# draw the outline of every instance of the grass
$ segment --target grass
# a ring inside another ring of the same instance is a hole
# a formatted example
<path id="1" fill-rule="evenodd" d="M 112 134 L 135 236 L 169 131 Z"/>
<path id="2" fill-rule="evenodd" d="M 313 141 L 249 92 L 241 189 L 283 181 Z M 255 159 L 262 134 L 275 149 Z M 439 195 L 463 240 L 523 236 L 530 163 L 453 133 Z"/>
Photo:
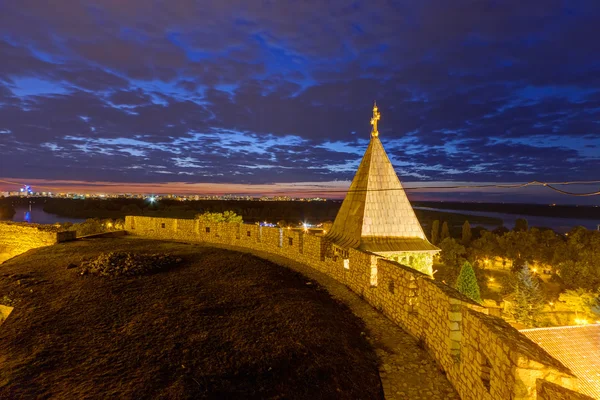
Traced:
<path id="1" fill-rule="evenodd" d="M 10 293 L 17 306 L 0 329 L 0 398 L 155 398 L 178 399 L 206 398 L 291 399 L 372 399 L 383 398 L 375 353 L 361 333 L 365 331 L 363 323 L 344 305 L 334 300 L 320 286 L 297 273 L 247 254 L 185 244 L 125 238 L 78 241 L 30 251 L 0 265 L 0 296 Z M 143 254 L 162 252 L 184 259 L 172 269 L 138 277 L 105 278 L 80 274 L 79 268 L 66 268 L 107 251 L 125 251 Z"/>

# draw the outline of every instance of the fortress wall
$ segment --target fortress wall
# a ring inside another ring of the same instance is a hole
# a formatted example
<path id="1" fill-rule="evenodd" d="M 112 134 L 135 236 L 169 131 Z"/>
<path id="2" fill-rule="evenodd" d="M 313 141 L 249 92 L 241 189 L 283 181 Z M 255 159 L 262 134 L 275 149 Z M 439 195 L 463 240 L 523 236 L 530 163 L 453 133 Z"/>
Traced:
<path id="1" fill-rule="evenodd" d="M 52 245 L 57 243 L 75 239 L 76 231 L 61 231 L 54 227 L 46 225 L 40 225 L 25 223 L 0 222 L 0 263 L 17 255 L 21 254 L 31 249 Z"/>
<path id="2" fill-rule="evenodd" d="M 539 380 L 554 382 L 569 393 L 569 389 L 576 389 L 577 380 L 564 366 L 500 318 L 487 315 L 488 310 L 451 288 L 415 270 L 371 253 L 348 248 L 347 259 L 335 255 L 324 238 L 298 231 L 247 224 L 203 223 L 196 220 L 183 220 L 127 216 L 124 228 L 131 234 L 150 238 L 213 243 L 243 247 L 250 252 L 254 250 L 278 255 L 307 265 L 343 283 L 390 319 L 418 339 L 438 363 L 463 399 L 530 399 L 543 398 L 537 394 Z"/>

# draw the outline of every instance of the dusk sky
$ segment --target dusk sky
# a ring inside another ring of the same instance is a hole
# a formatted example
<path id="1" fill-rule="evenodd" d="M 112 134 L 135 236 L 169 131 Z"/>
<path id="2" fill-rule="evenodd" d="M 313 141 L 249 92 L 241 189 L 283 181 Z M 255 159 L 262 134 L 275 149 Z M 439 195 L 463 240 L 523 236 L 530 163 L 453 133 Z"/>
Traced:
<path id="1" fill-rule="evenodd" d="M 129 188 L 167 188 L 173 192 L 199 189 L 244 192 L 286 190 L 291 183 L 315 190 L 347 187 L 368 144 L 372 103 L 376 99 L 381 111 L 380 137 L 402 181 L 408 186 L 462 183 L 591 180 L 600 179 L 600 2 L 568 0 L 494 1 L 475 0 L 389 1 L 150 1 L 146 0 L 58 1 L 21 0 L 0 2 L 0 178 L 61 188 L 82 187 L 83 182 L 98 182 L 99 190 L 125 191 Z M 436 198 L 467 200 L 576 202 L 541 188 L 534 191 L 490 192 L 445 191 Z M 0 190 L 17 189 L 12 185 L 0 183 Z M 598 205 L 598 196 L 584 201 Z M 567 189 L 590 191 L 590 186 Z"/>

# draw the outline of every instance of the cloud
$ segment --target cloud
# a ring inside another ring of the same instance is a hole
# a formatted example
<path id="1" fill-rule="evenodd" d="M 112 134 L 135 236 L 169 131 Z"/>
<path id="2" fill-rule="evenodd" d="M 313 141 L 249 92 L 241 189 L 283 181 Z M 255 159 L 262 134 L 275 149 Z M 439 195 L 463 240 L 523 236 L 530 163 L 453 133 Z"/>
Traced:
<path id="1" fill-rule="evenodd" d="M 0 5 L 0 142 L 2 175 L 26 178 L 73 179 L 147 183 L 172 181 L 253 183 L 350 180 L 369 137 L 370 106 L 376 99 L 382 112 L 381 137 L 400 175 L 408 179 L 490 181 L 597 179 L 600 139 L 600 46 L 599 3 L 591 0 L 566 3 L 557 0 L 509 1 L 504 3 L 430 0 L 419 2 L 330 2 L 317 5 L 303 2 L 250 3 L 239 1 L 203 4 L 190 0 L 148 3 L 140 0 L 100 2 L 67 0 L 50 4 L 25 0 Z"/>

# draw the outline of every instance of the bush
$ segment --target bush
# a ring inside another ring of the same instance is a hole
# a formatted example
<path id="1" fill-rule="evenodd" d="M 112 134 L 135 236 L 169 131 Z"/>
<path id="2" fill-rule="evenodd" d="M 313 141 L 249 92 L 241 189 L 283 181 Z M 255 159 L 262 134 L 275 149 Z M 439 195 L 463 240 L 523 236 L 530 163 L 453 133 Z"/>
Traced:
<path id="1" fill-rule="evenodd" d="M 81 275 L 91 274 L 103 276 L 134 276 L 157 271 L 169 267 L 182 261 L 181 259 L 170 255 L 159 253 L 160 254 L 143 255 L 126 252 L 111 252 L 104 253 L 92 260 L 84 261 L 80 266 L 80 271 Z"/>
<path id="2" fill-rule="evenodd" d="M 226 211 L 222 213 L 216 213 L 206 212 L 202 214 L 197 214 L 195 218 L 200 220 L 204 222 L 213 223 L 243 223 L 242 216 L 238 215 L 232 211 Z"/>

